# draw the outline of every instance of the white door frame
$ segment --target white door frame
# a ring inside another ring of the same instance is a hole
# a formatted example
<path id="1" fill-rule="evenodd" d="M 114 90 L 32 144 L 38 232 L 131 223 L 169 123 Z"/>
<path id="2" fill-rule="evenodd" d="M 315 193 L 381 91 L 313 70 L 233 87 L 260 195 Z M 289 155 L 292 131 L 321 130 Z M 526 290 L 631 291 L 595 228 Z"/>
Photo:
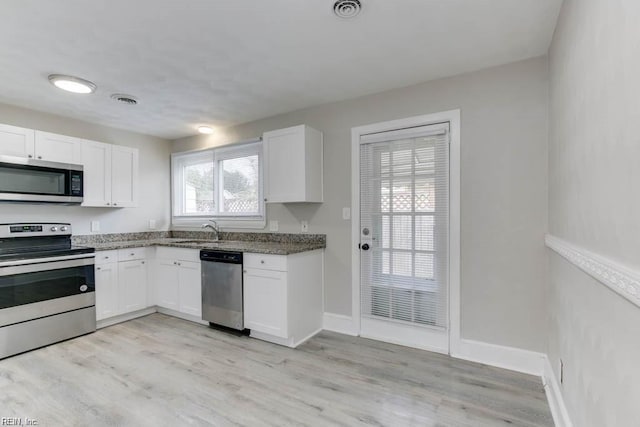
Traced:
<path id="1" fill-rule="evenodd" d="M 451 110 L 443 112 L 372 124 L 352 128 L 352 150 L 351 154 L 352 180 L 352 317 L 356 333 L 360 335 L 361 326 L 360 297 L 360 252 L 358 245 L 360 238 L 360 140 L 362 135 L 411 127 L 423 126 L 448 122 L 450 126 L 450 170 L 449 240 L 449 323 L 448 327 L 449 335 L 449 355 L 458 353 L 460 338 L 460 110 Z"/>

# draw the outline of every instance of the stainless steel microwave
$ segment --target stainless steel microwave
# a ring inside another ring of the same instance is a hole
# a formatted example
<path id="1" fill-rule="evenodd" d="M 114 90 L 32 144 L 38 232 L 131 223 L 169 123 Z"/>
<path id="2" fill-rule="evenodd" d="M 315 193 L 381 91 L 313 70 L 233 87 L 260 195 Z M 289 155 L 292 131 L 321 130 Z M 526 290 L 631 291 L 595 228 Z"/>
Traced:
<path id="1" fill-rule="evenodd" d="M 0 201 L 9 202 L 80 204 L 83 200 L 83 165 L 78 165 L 7 156 L 0 156 Z"/>

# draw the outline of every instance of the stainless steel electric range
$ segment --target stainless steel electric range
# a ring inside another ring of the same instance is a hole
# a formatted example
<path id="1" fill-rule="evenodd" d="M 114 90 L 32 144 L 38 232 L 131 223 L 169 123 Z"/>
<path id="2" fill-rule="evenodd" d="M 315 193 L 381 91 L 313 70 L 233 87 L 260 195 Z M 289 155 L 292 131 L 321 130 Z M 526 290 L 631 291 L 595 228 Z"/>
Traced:
<path id="1" fill-rule="evenodd" d="M 72 247 L 70 224 L 52 223 L 19 223 L 15 224 L 0 224 L 0 359 L 95 331 L 96 327 L 95 304 L 94 248 Z"/>

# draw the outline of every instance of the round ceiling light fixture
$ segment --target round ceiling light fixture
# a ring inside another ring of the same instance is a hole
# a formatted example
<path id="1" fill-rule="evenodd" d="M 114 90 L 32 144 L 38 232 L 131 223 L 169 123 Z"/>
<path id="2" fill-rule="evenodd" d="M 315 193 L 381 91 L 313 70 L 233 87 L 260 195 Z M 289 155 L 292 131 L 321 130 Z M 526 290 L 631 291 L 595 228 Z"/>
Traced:
<path id="1" fill-rule="evenodd" d="M 138 102 L 137 98 L 133 96 L 124 94 L 120 94 L 116 93 L 118 94 L 113 94 L 111 95 L 111 99 L 129 105 L 136 105 Z"/>
<path id="2" fill-rule="evenodd" d="M 202 125 L 197 128 L 198 132 L 202 134 L 212 134 L 214 133 L 214 129 L 211 127 Z"/>
<path id="3" fill-rule="evenodd" d="M 70 92 L 80 94 L 89 94 L 95 92 L 97 86 L 93 82 L 80 78 L 72 76 L 57 74 L 52 74 L 48 76 L 49 82 L 58 88 Z"/>
<path id="4" fill-rule="evenodd" d="M 340 18 L 346 19 L 350 19 L 356 17 L 361 11 L 362 6 L 360 0 L 339 0 L 334 3 L 333 10 L 334 14 Z"/>

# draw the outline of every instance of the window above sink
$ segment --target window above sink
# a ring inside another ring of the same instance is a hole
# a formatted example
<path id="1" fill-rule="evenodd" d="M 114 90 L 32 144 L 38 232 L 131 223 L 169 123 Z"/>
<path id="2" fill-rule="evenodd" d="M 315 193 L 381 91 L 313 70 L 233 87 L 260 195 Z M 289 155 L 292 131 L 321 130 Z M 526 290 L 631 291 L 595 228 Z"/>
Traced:
<path id="1" fill-rule="evenodd" d="M 192 152 L 174 153 L 171 157 L 172 179 L 172 226 L 177 227 L 193 228 L 199 227 L 208 220 L 213 219 L 223 228 L 265 228 L 265 206 L 263 192 L 263 158 L 262 141 L 257 142 L 243 143 Z"/>

